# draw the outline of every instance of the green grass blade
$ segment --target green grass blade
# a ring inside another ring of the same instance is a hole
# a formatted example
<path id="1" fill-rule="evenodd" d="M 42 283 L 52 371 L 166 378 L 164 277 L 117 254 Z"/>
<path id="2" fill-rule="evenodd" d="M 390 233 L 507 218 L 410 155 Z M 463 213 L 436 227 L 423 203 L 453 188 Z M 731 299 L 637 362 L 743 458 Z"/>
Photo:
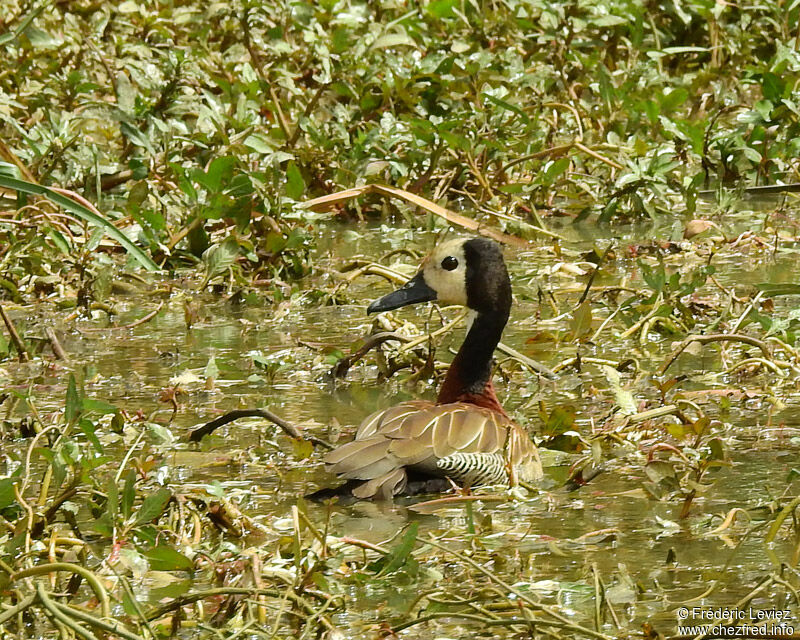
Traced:
<path id="1" fill-rule="evenodd" d="M 45 2 L 30 12 L 14 30 L 0 35 L 0 46 L 4 45 L 16 39 L 29 27 L 31 23 L 43 10 L 49 6 L 50 2 Z"/>
<path id="2" fill-rule="evenodd" d="M 32 195 L 38 195 L 46 197 L 80 219 L 103 229 L 107 235 L 118 242 L 146 269 L 152 271 L 159 271 L 159 267 L 146 253 L 135 244 L 108 220 L 69 198 L 46 187 L 22 180 L 0 175 L 0 187 L 10 189 Z"/>

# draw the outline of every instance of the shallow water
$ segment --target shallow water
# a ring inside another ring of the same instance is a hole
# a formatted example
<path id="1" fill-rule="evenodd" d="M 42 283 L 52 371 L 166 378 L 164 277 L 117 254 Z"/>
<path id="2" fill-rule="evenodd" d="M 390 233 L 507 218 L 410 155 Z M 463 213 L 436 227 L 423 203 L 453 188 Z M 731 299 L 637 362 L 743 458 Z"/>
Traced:
<path id="1" fill-rule="evenodd" d="M 348 303 L 320 306 L 296 293 L 291 302 L 232 305 L 209 293 L 192 293 L 204 317 L 187 330 L 181 292 L 166 298 L 120 297 L 115 325 L 131 323 L 165 299 L 164 309 L 152 320 L 129 330 L 82 331 L 103 326 L 104 319 L 64 321 L 66 314 L 43 305 L 27 318 L 32 329 L 41 321 L 55 322 L 66 348 L 82 371 L 86 393 L 153 421 L 167 422 L 173 410 L 158 397 L 173 377 L 192 371 L 198 380 L 184 382 L 179 408 L 169 426 L 176 439 L 163 459 L 164 474 L 176 491 L 196 492 L 217 481 L 251 516 L 280 531 L 292 505 L 305 493 L 334 482 L 318 464 L 318 454 L 307 460 L 296 459 L 290 441 L 265 421 L 244 420 L 223 427 L 197 447 L 182 442 L 189 430 L 233 408 L 267 407 L 300 427 L 326 438 L 349 438 L 353 427 L 371 411 L 411 397 L 434 398 L 435 388 L 429 380 L 410 388 L 398 376 L 379 386 L 372 356 L 355 365 L 343 381 L 327 376 L 338 349 L 345 353 L 375 322 L 365 315 L 366 302 L 390 290 L 378 276 L 362 276 L 343 291 Z M 792 542 L 780 536 L 768 550 L 763 543 L 765 527 L 745 537 L 745 523 L 716 534 L 710 533 L 733 507 L 753 508 L 783 496 L 800 447 L 797 385 L 784 385 L 779 399 L 769 396 L 770 374 L 706 376 L 702 372 L 722 370 L 718 347 L 708 346 L 698 355 L 684 354 L 669 372 L 689 376 L 682 389 L 746 388 L 758 391 L 750 399 L 703 403 L 703 410 L 731 425 L 724 438 L 733 464 L 708 472 L 709 490 L 695 500 L 689 520 L 679 522 L 680 499 L 657 501 L 644 491 L 643 453 L 628 442 L 591 484 L 571 493 L 560 487 L 567 468 L 578 454 L 548 454 L 546 490 L 537 497 L 513 503 L 476 505 L 473 516 L 494 572 L 523 589 L 529 589 L 579 623 L 593 626 L 594 571 L 602 580 L 619 619 L 620 630 L 605 616 L 605 633 L 635 633 L 644 621 L 669 634 L 676 628 L 676 607 L 718 585 L 698 603 L 705 607 L 731 607 L 767 574 L 792 557 Z M 563 337 L 571 322 L 568 315 L 580 296 L 587 277 L 564 271 L 549 273 L 554 262 L 576 263 L 595 245 L 604 250 L 611 238 L 611 229 L 566 224 L 555 229 L 566 238 L 557 251 L 549 240 L 526 252 L 506 250 L 517 300 L 503 342 L 551 367 L 580 350 L 581 356 L 621 360 L 634 356 L 650 371 L 670 353 L 677 338 L 651 332 L 645 341 L 618 338 L 622 327 L 612 324 L 597 343 L 579 346 Z M 614 405 L 605 376 L 596 365 L 561 372 L 555 382 L 539 380 L 511 362 L 502 363 L 508 378 L 499 394 L 513 416 L 535 432 L 538 428 L 537 404 L 574 406 L 579 430 L 589 434 Z M 457 506 L 426 516 L 408 510 L 406 504 L 361 504 L 334 507 L 328 532 L 381 544 L 393 538 L 411 521 L 419 522 L 421 538 L 433 532 L 457 549 L 470 546 L 465 507 Z M 678 253 L 662 255 L 668 269 L 683 271 L 704 262 L 714 248 L 718 283 L 739 291 L 758 282 L 795 282 L 799 272 L 794 245 L 779 242 L 778 251 L 754 245 L 720 248 L 699 240 Z M 436 240 L 433 233 L 368 226 L 331 225 L 319 232 L 315 275 L 300 283 L 304 291 L 331 289 L 327 269 L 339 269 L 354 256 L 376 257 L 405 246 L 425 251 Z M 351 587 L 352 608 L 333 617 L 349 638 L 375 637 L 370 625 L 402 612 L 423 592 L 442 586 L 458 592 L 461 578 L 454 565 L 438 580 L 433 576 Z M 681 220 L 613 229 L 616 260 L 604 266 L 593 284 L 643 286 L 638 261 L 652 245 L 679 239 Z M 457 637 L 514 637 L 512 629 L 474 629 L 462 621 L 446 619 L 400 632 L 402 638 Z M 65 371 L 54 367 L 40 371 L 33 389 L 39 412 L 58 411 L 63 406 Z M 771 202 L 755 212 L 745 210 L 725 222 L 729 239 L 750 228 L 758 230 Z M 0 372 L 5 387 L 26 387 L 30 368 L 7 363 Z M 759 594 L 749 606 L 762 609 L 789 607 L 777 590 Z M 655 388 L 622 374 L 637 401 L 658 399 Z M 437 325 L 439 321 L 424 308 L 399 311 L 396 316 Z M 130 433 L 108 439 L 108 451 L 121 457 L 133 441 Z M 722 307 L 725 293 L 708 284 L 699 295 Z M 206 389 L 204 373 L 212 356 L 219 370 L 213 389 Z M 796 297 L 776 298 L 773 316 L 787 315 Z M 593 305 L 595 329 L 610 310 L 599 299 Z M 461 330 L 442 344 L 436 358 L 449 360 L 445 346 L 457 347 Z M 309 504 L 309 514 L 322 524 L 325 507 Z M 164 592 L 143 589 L 139 597 L 155 603 Z M 538 289 L 553 292 L 555 310 L 538 297 Z M 398 254 L 388 262 L 405 262 L 412 274 L 415 261 Z M 8 419 L 25 414 L 21 405 L 4 413 Z M 561 342 L 541 337 L 544 331 L 563 338 Z M 257 354 L 267 367 L 253 363 Z"/>

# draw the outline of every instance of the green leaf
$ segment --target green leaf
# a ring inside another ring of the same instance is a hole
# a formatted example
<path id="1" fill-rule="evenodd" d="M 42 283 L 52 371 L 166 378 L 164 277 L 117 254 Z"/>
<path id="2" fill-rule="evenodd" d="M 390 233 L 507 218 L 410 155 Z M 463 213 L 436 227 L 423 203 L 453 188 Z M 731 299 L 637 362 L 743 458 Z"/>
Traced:
<path id="1" fill-rule="evenodd" d="M 310 458 L 314 451 L 314 446 L 312 442 L 302 439 L 297 439 L 291 438 L 292 448 L 292 453 L 295 458 L 299 460 L 304 460 Z"/>
<path id="2" fill-rule="evenodd" d="M 71 248 L 69 243 L 63 235 L 57 230 L 51 227 L 47 227 L 46 232 L 59 252 L 66 256 L 70 255 Z"/>
<path id="3" fill-rule="evenodd" d="M 204 377 L 209 378 L 216 379 L 219 375 L 219 369 L 213 354 L 209 359 L 205 368 L 204 373 Z"/>
<path id="4" fill-rule="evenodd" d="M 231 181 L 234 167 L 237 161 L 235 157 L 227 156 L 217 158 L 212 161 L 209 166 L 207 172 L 197 171 L 192 174 L 193 178 L 205 187 L 209 192 L 214 193 L 221 192 L 223 181 Z"/>
<path id="5" fill-rule="evenodd" d="M 65 404 L 65 417 L 67 424 L 74 424 L 77 420 L 81 412 L 81 407 L 82 405 L 80 396 L 78 392 L 74 374 L 70 374 L 67 390 Z"/>
<path id="6" fill-rule="evenodd" d="M 562 451 L 569 453 L 575 453 L 581 451 L 585 446 L 579 435 L 574 430 L 569 432 L 556 435 L 545 441 L 545 445 L 548 450 Z"/>
<path id="7" fill-rule="evenodd" d="M 287 196 L 293 200 L 300 200 L 306 189 L 306 185 L 301 173 L 293 161 L 289 161 L 287 168 L 286 177 L 287 177 L 286 192 Z"/>
<path id="8" fill-rule="evenodd" d="M 32 195 L 44 196 L 79 218 L 102 229 L 106 234 L 118 242 L 146 269 L 152 271 L 160 271 L 159 267 L 136 245 L 124 234 L 108 220 L 69 198 L 46 187 L 25 181 L 0 175 L 0 187 Z"/>
<path id="9" fill-rule="evenodd" d="M 98 453 L 103 453 L 103 448 L 99 440 L 96 435 L 96 425 L 90 420 L 84 418 L 79 421 L 78 426 Z"/>
<path id="10" fill-rule="evenodd" d="M 57 452 L 52 458 L 51 463 L 51 467 L 53 471 L 53 478 L 52 485 L 55 487 L 61 487 L 67 473 L 67 464 L 66 464 L 62 449 Z"/>
<path id="11" fill-rule="evenodd" d="M 192 225 L 187 237 L 190 252 L 197 257 L 201 257 L 204 252 L 209 248 L 209 237 L 203 225 L 201 224 L 195 224 L 197 225 Z"/>
<path id="12" fill-rule="evenodd" d="M 410 36 L 403 32 L 398 33 L 391 33 L 382 35 L 376 39 L 371 48 L 375 49 L 386 48 L 391 48 L 401 46 L 416 46 L 415 41 Z"/>
<path id="13" fill-rule="evenodd" d="M 10 506 L 16 502 L 16 498 L 14 492 L 14 480 L 11 478 L 2 478 L 0 481 L 0 511 Z"/>
<path id="14" fill-rule="evenodd" d="M 0 175 L 3 176 L 19 179 L 20 177 L 20 173 L 19 168 L 15 165 L 2 161 L 0 161 Z"/>
<path id="15" fill-rule="evenodd" d="M 211 246 L 204 252 L 201 259 L 205 267 L 207 281 L 208 280 L 223 273 L 233 265 L 239 254 L 239 245 L 236 239 L 232 236 L 228 236 L 222 243 Z"/>
<path id="16" fill-rule="evenodd" d="M 214 480 L 205 488 L 210 495 L 221 499 L 225 497 L 225 491 L 223 486 L 218 480 Z"/>
<path id="17" fill-rule="evenodd" d="M 650 288 L 657 292 L 661 292 L 664 288 L 667 282 L 666 272 L 663 263 L 659 263 L 655 269 L 651 268 L 648 264 L 640 260 L 638 263 L 641 270 L 643 278 Z"/>
<path id="18" fill-rule="evenodd" d="M 122 515 L 126 520 L 130 517 L 136 494 L 135 489 L 136 474 L 134 470 L 130 470 L 126 476 L 120 504 L 120 508 Z"/>
<path id="19" fill-rule="evenodd" d="M 705 47 L 691 46 L 676 46 L 664 48 L 661 52 L 668 55 L 672 54 L 695 53 L 705 53 L 711 50 Z"/>
<path id="20" fill-rule="evenodd" d="M 144 555 L 149 562 L 151 569 L 157 571 L 188 571 L 192 570 L 194 566 L 192 560 L 171 547 L 163 545 L 160 545 L 144 553 Z"/>
<path id="21" fill-rule="evenodd" d="M 550 185 L 568 169 L 572 161 L 570 157 L 565 157 L 546 163 L 543 169 L 537 177 L 536 182 L 543 185 Z"/>
<path id="22" fill-rule="evenodd" d="M 152 145 L 149 136 L 133 125 L 127 122 L 120 122 L 120 130 L 125 137 L 133 143 L 145 149 L 151 153 L 153 153 Z"/>
<path id="23" fill-rule="evenodd" d="M 603 365 L 602 369 L 609 383 L 609 385 L 615 396 L 615 401 L 622 414 L 627 415 L 633 415 L 637 413 L 637 407 L 631 392 L 622 387 L 619 372 L 611 366 Z"/>
<path id="24" fill-rule="evenodd" d="M 711 438 L 708 442 L 710 453 L 709 459 L 714 460 L 719 460 L 723 461 L 727 459 L 725 448 L 724 444 L 720 438 L 716 437 L 715 438 Z"/>
<path id="25" fill-rule="evenodd" d="M 130 211 L 139 212 L 149 193 L 149 187 L 146 181 L 142 180 L 135 183 L 130 189 L 127 199 L 127 204 Z"/>
<path id="26" fill-rule="evenodd" d="M 762 92 L 765 99 L 774 103 L 780 102 L 784 95 L 786 84 L 779 76 L 771 72 L 767 72 L 762 75 L 761 82 Z"/>
<path id="27" fill-rule="evenodd" d="M 426 9 L 427 13 L 433 17 L 438 18 L 442 18 L 454 16 L 455 14 L 453 10 L 456 4 L 456 0 L 433 0 L 427 5 Z"/>
<path id="28" fill-rule="evenodd" d="M 149 495 L 143 502 L 141 507 L 138 512 L 136 517 L 135 524 L 141 524 L 150 522 L 156 519 L 163 513 L 166 506 L 172 496 L 172 492 L 163 486 L 154 494 Z"/>
<path id="29" fill-rule="evenodd" d="M 645 465 L 644 470 L 649 479 L 656 483 L 660 483 L 666 480 L 670 484 L 676 483 L 677 477 L 674 466 L 669 462 L 658 460 L 652 460 Z"/>
<path id="30" fill-rule="evenodd" d="M 592 315 L 591 306 L 588 300 L 584 300 L 573 313 L 570 323 L 570 329 L 574 338 L 581 339 L 591 332 L 592 326 Z"/>
<path id="31" fill-rule="evenodd" d="M 549 415 L 542 431 L 543 435 L 557 435 L 562 434 L 573 429 L 575 425 L 576 409 L 571 406 L 560 406 L 554 408 Z"/>
<path id="32" fill-rule="evenodd" d="M 625 18 L 620 16 L 610 15 L 605 15 L 595 18 L 591 19 L 591 23 L 597 26 L 614 26 L 623 24 L 627 24 L 629 20 Z"/>
<path id="33" fill-rule="evenodd" d="M 605 103 L 607 108 L 610 110 L 616 99 L 616 89 L 614 85 L 613 80 L 608 70 L 604 64 L 599 64 L 597 67 L 597 77 L 600 95 Z"/>
<path id="34" fill-rule="evenodd" d="M 122 595 L 123 601 L 122 603 L 124 612 L 130 617 L 135 619 L 141 614 L 141 610 L 138 604 L 132 599 L 127 591 L 123 591 Z"/>
<path id="35" fill-rule="evenodd" d="M 274 150 L 274 145 L 270 142 L 268 138 L 261 134 L 255 133 L 248 136 L 243 142 L 243 144 L 258 153 L 265 154 L 271 154 Z"/>
<path id="36" fill-rule="evenodd" d="M 666 93 L 660 101 L 661 111 L 663 115 L 671 112 L 684 103 L 688 99 L 689 95 L 687 89 L 679 88 Z"/>
<path id="37" fill-rule="evenodd" d="M 42 2 L 26 16 L 23 19 L 13 32 L 5 33 L 0 36 L 0 47 L 11 42 L 28 29 L 32 22 L 50 3 L 48 2 Z"/>
<path id="38" fill-rule="evenodd" d="M 109 518 L 112 522 L 115 520 L 119 510 L 118 488 L 115 482 L 111 482 L 108 488 L 107 497 L 106 508 Z"/>
<path id="39" fill-rule="evenodd" d="M 369 569 L 377 572 L 381 575 L 386 575 L 394 572 L 400 569 L 406 564 L 409 559 L 415 543 L 418 529 L 418 522 L 413 522 L 407 529 L 398 545 L 393 548 L 390 553 L 369 565 Z"/>
<path id="40" fill-rule="evenodd" d="M 482 97 L 502 108 L 519 115 L 524 124 L 528 124 L 530 120 L 529 116 L 520 108 L 512 104 L 498 98 L 488 93 L 482 93 Z"/>
<path id="41" fill-rule="evenodd" d="M 103 401 L 91 398 L 83 398 L 82 405 L 82 410 L 87 413 L 90 412 L 97 413 L 101 415 L 115 414 L 119 410 L 115 406 Z"/>

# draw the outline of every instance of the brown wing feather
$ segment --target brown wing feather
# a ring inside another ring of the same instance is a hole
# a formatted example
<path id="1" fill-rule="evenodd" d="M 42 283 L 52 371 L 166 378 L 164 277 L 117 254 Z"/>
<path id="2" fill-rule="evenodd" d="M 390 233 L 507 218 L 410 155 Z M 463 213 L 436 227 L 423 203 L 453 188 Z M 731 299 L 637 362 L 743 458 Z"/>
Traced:
<path id="1" fill-rule="evenodd" d="M 430 444 L 422 439 L 399 438 L 391 440 L 389 444 L 389 449 L 390 453 L 403 462 L 404 466 L 412 466 L 422 463 L 431 457 Z"/>
<path id="2" fill-rule="evenodd" d="M 505 437 L 507 429 L 506 425 L 512 424 L 497 414 L 493 414 L 491 420 L 487 421 L 487 425 L 481 432 L 480 437 L 472 450 L 476 452 L 493 452 L 501 450 L 505 441 Z M 503 420 L 503 425 L 499 424 L 499 420 Z"/>
<path id="3" fill-rule="evenodd" d="M 366 499 L 377 497 L 383 499 L 390 500 L 393 496 L 402 492 L 405 488 L 407 480 L 407 475 L 404 468 L 398 468 L 376 478 L 362 484 L 352 490 L 353 495 L 357 498 Z"/>
<path id="4" fill-rule="evenodd" d="M 486 430 L 497 432 L 496 418 L 501 417 L 488 409 L 478 412 L 467 410 L 459 413 L 462 417 L 462 424 L 455 428 L 455 433 L 450 435 L 450 441 L 461 440 L 464 441 L 454 446 L 454 450 L 466 452 L 480 452 L 493 453 L 499 449 L 499 441 L 496 434 L 488 439 L 489 447 L 486 443 Z M 505 424 L 512 424 L 506 420 Z"/>
<path id="5" fill-rule="evenodd" d="M 431 402 L 415 400 L 402 403 L 388 409 L 377 411 L 370 415 L 362 422 L 357 431 L 355 438 L 356 440 L 369 437 L 380 431 L 381 432 L 390 431 L 392 426 L 402 422 L 408 416 L 418 411 L 426 409 L 433 406 Z"/>
<path id="6" fill-rule="evenodd" d="M 398 460 L 393 456 L 389 455 L 389 442 L 381 434 L 362 440 L 355 440 L 336 449 L 325 456 L 324 460 L 339 476 L 350 479 L 372 479 L 398 467 Z"/>
<path id="7" fill-rule="evenodd" d="M 345 478 L 367 480 L 352 492 L 357 497 L 389 497 L 402 491 L 406 485 L 406 469 L 410 468 L 434 475 L 441 472 L 436 465 L 436 460 L 457 453 L 502 453 L 515 469 L 514 473 L 526 481 L 541 478 L 541 465 L 536 448 L 525 431 L 500 414 L 488 409 L 461 402 L 437 405 L 422 401 L 410 401 L 371 415 L 359 427 L 355 440 L 340 447 L 325 456 L 325 461 L 331 471 Z"/>
<path id="8" fill-rule="evenodd" d="M 468 420 L 470 411 L 462 410 L 455 412 L 451 412 L 451 419 L 452 423 L 447 433 L 447 444 L 455 451 L 473 451 L 481 435 L 481 425 L 484 423 L 483 416 L 479 415 L 475 416 L 479 420 Z"/>

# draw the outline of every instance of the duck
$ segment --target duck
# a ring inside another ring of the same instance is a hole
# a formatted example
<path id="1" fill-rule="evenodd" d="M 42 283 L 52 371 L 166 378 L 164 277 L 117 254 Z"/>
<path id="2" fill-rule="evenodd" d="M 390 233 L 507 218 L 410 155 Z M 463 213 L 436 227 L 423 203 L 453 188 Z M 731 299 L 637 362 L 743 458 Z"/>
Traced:
<path id="1" fill-rule="evenodd" d="M 307 497 L 317 501 L 336 496 L 348 496 L 360 500 L 390 500 L 398 496 L 422 493 L 441 493 L 456 483 L 466 486 L 533 482 L 542 478 L 542 467 L 537 448 L 528 433 L 510 418 L 497 397 L 492 380 L 493 354 L 509 319 L 512 302 L 511 283 L 500 245 L 493 240 L 480 237 L 451 239 L 439 245 L 424 259 L 418 272 L 402 287 L 372 302 L 367 309 L 368 314 L 385 312 L 424 302 L 464 306 L 469 310 L 466 336 L 448 370 L 435 401 L 411 400 L 372 413 L 359 425 L 354 439 L 328 452 L 323 458 L 327 471 L 346 481 L 339 487 L 319 490 Z"/>

